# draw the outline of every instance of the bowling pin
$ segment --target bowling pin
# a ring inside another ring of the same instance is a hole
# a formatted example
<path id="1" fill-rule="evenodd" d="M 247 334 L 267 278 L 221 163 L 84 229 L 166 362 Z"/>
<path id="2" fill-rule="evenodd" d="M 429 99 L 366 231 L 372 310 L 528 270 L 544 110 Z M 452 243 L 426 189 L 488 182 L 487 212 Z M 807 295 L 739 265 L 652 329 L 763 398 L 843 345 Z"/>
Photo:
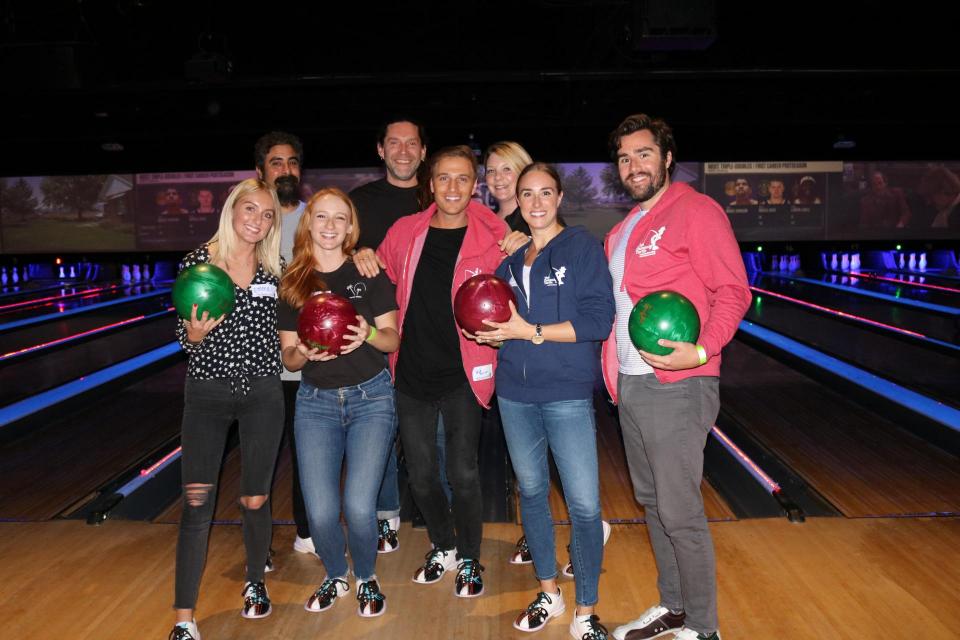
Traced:
<path id="1" fill-rule="evenodd" d="M 899 261 L 898 265 L 900 270 L 906 269 L 905 268 L 906 264 L 905 259 L 905 254 L 901 252 L 899 255 Z"/>
<path id="2" fill-rule="evenodd" d="M 920 254 L 918 265 L 918 270 L 922 272 L 926 271 L 927 264 L 927 260 L 926 253 L 924 252 Z"/>
<path id="3" fill-rule="evenodd" d="M 143 264 L 141 272 L 143 282 L 144 281 L 150 281 L 150 273 L 148 264 Z"/>
<path id="4" fill-rule="evenodd" d="M 135 282 L 139 282 L 141 279 L 141 271 L 140 266 L 135 264 L 132 269 L 132 280 Z"/>
<path id="5" fill-rule="evenodd" d="M 795 255 L 794 258 L 794 263 L 791 268 L 792 271 L 796 271 L 800 269 L 801 267 L 801 259 L 799 255 Z"/>
<path id="6" fill-rule="evenodd" d="M 771 255 L 771 271 L 775 271 L 777 269 L 778 263 L 778 256 L 774 255 Z"/>
<path id="7" fill-rule="evenodd" d="M 827 256 L 826 252 L 821 252 L 821 260 L 824 271 L 826 271 L 828 267 Z"/>
<path id="8" fill-rule="evenodd" d="M 836 271 L 838 267 L 838 263 L 837 254 L 833 252 L 831 260 L 830 267 L 831 271 Z"/>
<path id="9" fill-rule="evenodd" d="M 841 260 L 841 271 L 849 271 L 850 266 L 849 259 L 849 254 L 843 253 Z"/>
<path id="10" fill-rule="evenodd" d="M 4 265 L 0 270 L 0 283 L 5 287 L 8 283 L 8 278 L 7 269 Z"/>
<path id="11" fill-rule="evenodd" d="M 917 263 L 916 262 L 916 253 L 910 253 L 908 263 L 908 267 L 910 271 L 916 270 Z"/>
<path id="12" fill-rule="evenodd" d="M 69 272 L 69 277 L 72 278 L 76 278 L 76 273 L 75 266 L 71 264 Z"/>
<path id="13" fill-rule="evenodd" d="M 29 270 L 27 266 L 23 266 L 23 271 L 22 282 L 26 283 L 29 279 Z"/>
<path id="14" fill-rule="evenodd" d="M 785 254 L 780 257 L 779 270 L 783 272 L 788 270 L 788 256 Z"/>
<path id="15" fill-rule="evenodd" d="M 851 255 L 850 267 L 851 271 L 859 272 L 861 266 L 860 253 L 855 253 Z"/>
<path id="16" fill-rule="evenodd" d="M 15 266 L 11 268 L 12 274 L 12 280 L 13 284 L 18 284 L 19 282 L 19 273 L 16 266 Z"/>
<path id="17" fill-rule="evenodd" d="M 58 277 L 62 279 L 66 278 L 66 276 L 64 266 L 60 265 Z"/>
<path id="18" fill-rule="evenodd" d="M 131 279 L 130 267 L 127 265 L 122 265 L 121 272 L 121 278 L 124 283 L 130 283 Z"/>

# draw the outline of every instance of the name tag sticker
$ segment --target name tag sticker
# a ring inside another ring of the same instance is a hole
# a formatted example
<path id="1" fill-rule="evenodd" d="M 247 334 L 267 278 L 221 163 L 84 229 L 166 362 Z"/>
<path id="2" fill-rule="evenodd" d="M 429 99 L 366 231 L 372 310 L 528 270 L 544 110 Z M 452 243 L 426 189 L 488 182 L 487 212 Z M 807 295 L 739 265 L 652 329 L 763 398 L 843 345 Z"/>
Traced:
<path id="1" fill-rule="evenodd" d="M 493 368 L 491 364 L 478 366 L 473 368 L 472 377 L 473 381 L 479 381 L 489 379 L 493 377 Z"/>
<path id="2" fill-rule="evenodd" d="M 275 285 L 267 283 L 263 283 L 259 284 L 252 284 L 251 290 L 254 297 L 268 297 L 277 298 L 277 289 Z"/>

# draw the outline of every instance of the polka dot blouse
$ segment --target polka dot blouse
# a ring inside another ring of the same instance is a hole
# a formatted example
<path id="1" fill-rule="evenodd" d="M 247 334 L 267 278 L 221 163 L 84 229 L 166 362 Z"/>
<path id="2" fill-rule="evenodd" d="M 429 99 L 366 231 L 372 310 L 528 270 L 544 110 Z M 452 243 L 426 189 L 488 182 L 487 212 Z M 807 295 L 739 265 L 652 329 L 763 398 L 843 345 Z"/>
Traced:
<path id="1" fill-rule="evenodd" d="M 176 338 L 183 349 L 189 356 L 187 377 L 198 379 L 233 379 L 239 382 L 244 393 L 249 389 L 249 378 L 281 374 L 279 334 L 277 328 L 277 302 L 276 291 L 280 281 L 259 265 L 249 288 L 244 290 L 235 284 L 236 308 L 198 344 L 189 343 L 183 322 L 178 322 Z M 209 250 L 206 244 L 187 255 L 179 265 L 179 271 L 196 264 L 210 262 Z"/>

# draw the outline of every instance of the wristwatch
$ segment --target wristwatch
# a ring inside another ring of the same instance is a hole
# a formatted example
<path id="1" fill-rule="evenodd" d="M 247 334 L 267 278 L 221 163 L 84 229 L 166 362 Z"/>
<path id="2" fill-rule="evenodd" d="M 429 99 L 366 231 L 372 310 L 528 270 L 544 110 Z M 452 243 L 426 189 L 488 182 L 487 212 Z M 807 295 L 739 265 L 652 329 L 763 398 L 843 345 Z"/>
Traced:
<path id="1" fill-rule="evenodd" d="M 537 322 L 535 329 L 535 335 L 531 338 L 531 342 L 536 345 L 540 345 L 544 342 L 544 338 L 542 334 L 542 324 Z"/>

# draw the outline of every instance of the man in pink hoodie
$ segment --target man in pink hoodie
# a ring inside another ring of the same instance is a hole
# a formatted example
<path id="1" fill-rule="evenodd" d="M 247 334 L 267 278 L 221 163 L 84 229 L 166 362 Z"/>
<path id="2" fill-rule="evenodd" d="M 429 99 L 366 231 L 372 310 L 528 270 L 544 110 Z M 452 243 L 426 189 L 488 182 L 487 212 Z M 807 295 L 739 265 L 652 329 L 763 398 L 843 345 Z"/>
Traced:
<path id="1" fill-rule="evenodd" d="M 396 388 L 399 429 L 414 499 L 422 511 L 433 547 L 414 575 L 414 581 L 425 585 L 440 580 L 446 571 L 457 567 L 455 594 L 463 598 L 481 595 L 483 588 L 479 559 L 482 530 L 482 505 L 478 460 L 482 408 L 488 407 L 494 388 L 496 352 L 461 335 L 453 316 L 453 297 L 464 280 L 481 273 L 493 273 L 503 257 L 499 244 L 509 230 L 505 222 L 489 209 L 471 199 L 477 183 L 477 162 L 471 149 L 465 145 L 438 150 L 430 159 L 430 186 L 435 202 L 424 211 L 401 218 L 391 227 L 376 254 L 391 280 L 396 284 L 402 347 L 389 357 Z M 447 477 L 453 493 L 452 511 L 440 482 L 436 441 L 438 414 L 442 415 L 445 433 Z"/>
<path id="2" fill-rule="evenodd" d="M 659 603 L 644 611 L 639 618 L 614 630 L 616 640 L 637 640 L 667 635 L 680 640 L 719 640 L 716 600 L 716 578 L 714 553 L 700 491 L 704 444 L 719 410 L 720 349 L 732 338 L 751 298 L 739 250 L 727 217 L 719 204 L 683 183 L 671 183 L 676 151 L 672 130 L 664 121 L 639 114 L 627 117 L 610 135 L 610 148 L 622 182 L 638 204 L 604 240 L 618 309 L 612 333 L 603 346 L 602 365 L 608 392 L 618 404 L 621 427 L 636 500 L 642 504 L 658 570 Z M 691 300 L 701 319 L 701 332 L 696 342 L 659 341 L 662 346 L 674 348 L 670 355 L 659 356 L 634 349 L 626 327 L 632 306 L 643 296 L 658 290 L 674 290 Z"/>

